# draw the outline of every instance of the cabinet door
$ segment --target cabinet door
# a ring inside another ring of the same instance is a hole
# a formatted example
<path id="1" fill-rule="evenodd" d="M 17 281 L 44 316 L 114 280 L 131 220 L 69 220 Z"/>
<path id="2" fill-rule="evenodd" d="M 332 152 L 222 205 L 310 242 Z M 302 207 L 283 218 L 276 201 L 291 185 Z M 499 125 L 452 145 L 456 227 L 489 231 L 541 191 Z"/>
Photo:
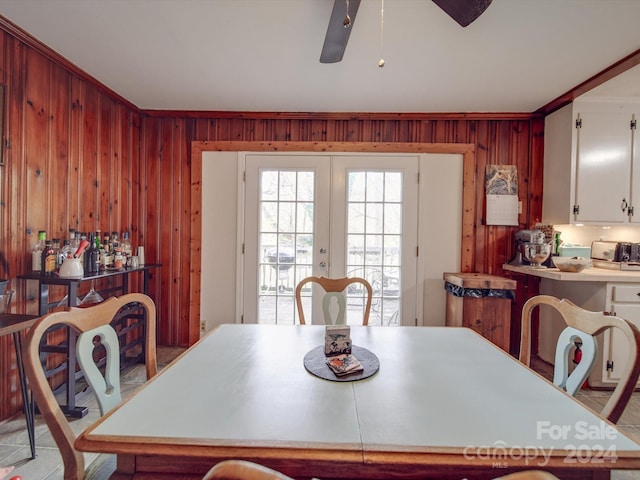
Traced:
<path id="1" fill-rule="evenodd" d="M 628 220 L 626 208 L 630 200 L 631 142 L 630 115 L 626 113 L 610 112 L 585 112 L 580 114 L 581 125 L 578 129 L 576 183 L 575 205 L 579 207 L 579 211 L 575 220 L 581 222 L 624 223 Z"/>
<path id="2" fill-rule="evenodd" d="M 604 367 L 603 375 L 606 381 L 615 382 L 620 379 L 620 373 L 628 361 L 629 353 L 629 345 L 625 336 L 616 329 L 610 329 L 605 332 L 604 339 L 604 348 L 603 357 L 606 361 Z M 640 328 L 640 302 L 636 303 L 618 303 L 612 302 L 610 311 L 615 312 L 616 316 L 623 318 L 633 323 Z"/>
<path id="3" fill-rule="evenodd" d="M 637 114 L 633 119 L 632 137 L 633 137 L 632 145 L 633 149 L 632 156 L 632 162 L 631 195 L 630 204 L 633 214 L 629 216 L 629 221 L 632 223 L 640 224 L 640 135 L 637 130 Z"/>

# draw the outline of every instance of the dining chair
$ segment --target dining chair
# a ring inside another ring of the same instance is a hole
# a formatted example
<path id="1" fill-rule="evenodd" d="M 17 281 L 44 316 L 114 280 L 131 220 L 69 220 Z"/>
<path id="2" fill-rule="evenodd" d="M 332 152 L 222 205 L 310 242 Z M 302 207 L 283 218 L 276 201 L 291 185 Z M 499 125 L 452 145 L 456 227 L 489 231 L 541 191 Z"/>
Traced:
<path id="1" fill-rule="evenodd" d="M 518 472 L 495 478 L 494 480 L 560 480 L 556 476 L 550 473 L 539 470 L 530 470 L 526 471 Z"/>
<path id="2" fill-rule="evenodd" d="M 323 313 L 325 324 L 344 325 L 346 321 L 347 298 L 345 292 L 351 285 L 360 284 L 366 290 L 366 300 L 363 318 L 362 325 L 368 325 L 373 293 L 372 288 L 369 282 L 363 278 L 359 277 L 346 277 L 337 279 L 333 279 L 324 277 L 310 276 L 301 280 L 298 284 L 295 291 L 297 309 L 301 326 L 306 324 L 302 301 L 303 297 L 302 292 L 305 285 L 310 284 L 317 284 L 324 290 L 325 294 L 322 300 Z M 337 305 L 337 311 L 332 303 L 334 299 Z"/>
<path id="3" fill-rule="evenodd" d="M 215 465 L 203 478 L 203 480 L 292 480 L 292 478 L 272 469 L 253 462 L 238 460 L 225 460 Z M 509 474 L 499 477 L 497 477 L 493 480 L 559 480 L 556 476 L 550 473 L 539 470 L 528 470 Z"/>
<path id="4" fill-rule="evenodd" d="M 133 293 L 117 297 L 112 297 L 101 303 L 86 307 L 72 307 L 40 317 L 29 331 L 24 344 L 24 359 L 26 373 L 38 407 L 44 418 L 63 458 L 65 480 L 80 480 L 85 478 L 85 464 L 83 454 L 73 448 L 76 436 L 58 403 L 46 376 L 40 356 L 40 345 L 52 327 L 69 326 L 68 339 L 75 338 L 78 364 L 97 399 L 101 416 L 121 402 L 120 381 L 120 347 L 117 333 L 110 324 L 114 317 L 124 309 L 134 308 L 144 310 L 146 330 L 144 346 L 144 354 L 147 380 L 156 375 L 157 371 L 156 346 L 156 309 L 153 300 L 145 294 Z M 104 354 L 100 353 L 100 347 L 104 347 Z M 103 366 L 105 373 L 100 373 Z"/>
<path id="5" fill-rule="evenodd" d="M 202 480 L 293 480 L 292 478 L 272 469 L 253 462 L 238 460 L 225 460 L 212 467 Z"/>
<path id="6" fill-rule="evenodd" d="M 577 306 L 568 300 L 546 295 L 538 295 L 529 299 L 523 306 L 520 353 L 520 361 L 529 367 L 531 354 L 531 317 L 535 308 L 544 305 L 554 308 L 564 320 L 567 326 L 560 334 L 556 347 L 553 383 L 573 396 L 584 383 L 596 362 L 597 352 L 597 344 L 595 336 L 610 328 L 617 328 L 629 342 L 629 360 L 622 370 L 620 379 L 607 403 L 600 414 L 615 424 L 618 421 L 631 397 L 640 375 L 640 330 L 632 323 L 604 312 L 589 311 Z M 582 358 L 573 371 L 569 373 L 569 355 L 576 341 L 581 341 Z"/>

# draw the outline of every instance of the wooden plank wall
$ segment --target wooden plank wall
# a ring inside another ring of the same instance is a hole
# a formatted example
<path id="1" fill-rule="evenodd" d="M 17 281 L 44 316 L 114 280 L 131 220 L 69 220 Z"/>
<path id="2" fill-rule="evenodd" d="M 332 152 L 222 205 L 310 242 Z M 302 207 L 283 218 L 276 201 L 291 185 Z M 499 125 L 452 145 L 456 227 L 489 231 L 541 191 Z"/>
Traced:
<path id="1" fill-rule="evenodd" d="M 0 81 L 6 86 L 5 165 L 0 168 L 0 276 L 11 279 L 11 287 L 18 290 L 14 311 L 36 313 L 38 301 L 32 288 L 17 281 L 16 276 L 30 268 L 29 252 L 39 229 L 46 229 L 49 237 L 66 237 L 69 227 L 84 230 L 131 230 L 133 245 L 145 245 L 147 261 L 162 263 L 162 268 L 152 277 L 151 292 L 157 302 L 159 315 L 158 344 L 186 346 L 189 342 L 188 329 L 189 295 L 190 262 L 190 150 L 192 141 L 273 141 L 467 143 L 475 144 L 477 185 L 481 187 L 486 164 L 509 164 L 518 165 L 520 197 L 523 202 L 520 229 L 537 223 L 541 212 L 543 119 L 532 115 L 406 114 L 309 114 L 201 112 L 143 112 L 64 61 L 0 24 Z M 484 225 L 484 190 L 476 189 L 475 239 L 473 247 L 473 271 L 501 275 L 500 265 L 512 257 L 511 232 L 518 227 L 488 227 Z M 20 411 L 20 401 L 13 348 L 9 337 L 0 339 L 0 420 Z"/>
<path id="2" fill-rule="evenodd" d="M 177 172 L 183 166 L 188 168 L 188 151 L 184 148 L 193 141 L 234 142 L 354 142 L 424 143 L 442 144 L 454 143 L 475 145 L 475 172 L 476 179 L 474 232 L 475 244 L 462 247 L 472 249 L 472 265 L 469 271 L 503 275 L 501 265 L 513 257 L 512 232 L 519 228 L 529 228 L 541 219 L 543 132 L 543 118 L 527 115 L 513 115 L 509 117 L 493 115 L 407 114 L 386 115 L 366 114 L 300 114 L 222 113 L 196 114 L 185 112 L 183 118 L 152 115 L 143 119 L 143 145 L 141 157 L 150 164 L 164 162 L 163 171 Z M 181 320 L 159 330 L 161 343 L 178 344 L 188 343 L 188 320 L 184 306 L 188 304 L 189 288 L 198 288 L 186 285 L 188 273 L 184 267 L 187 253 L 184 243 L 174 243 L 173 251 L 159 243 L 168 241 L 176 242 L 178 237 L 169 238 L 158 235 L 152 250 L 161 252 L 163 285 L 175 285 L 174 296 L 162 305 L 170 318 Z M 486 227 L 484 220 L 484 193 L 483 182 L 485 167 L 490 164 L 508 164 L 518 166 L 520 195 L 523 204 L 518 227 Z M 174 218 L 173 232 L 182 237 L 189 228 L 190 216 L 176 217 L 176 198 L 180 206 L 189 201 L 180 196 L 180 190 L 163 185 L 160 189 L 163 193 L 156 206 L 163 211 L 157 214 L 164 219 Z M 176 184 L 183 185 L 182 175 L 175 177 Z M 186 133 L 188 142 L 184 142 L 182 136 Z M 215 249 L 215 243 L 205 247 Z M 189 265 L 192 270 L 199 265 Z"/>
<path id="3" fill-rule="evenodd" d="M 1 196 L 0 211 L 0 231 L 1 277 L 10 279 L 10 287 L 18 291 L 12 308 L 17 312 L 37 314 L 38 301 L 35 283 L 18 281 L 16 276 L 31 269 L 31 250 L 40 229 L 46 230 L 48 238 L 67 238 L 69 228 L 84 230 L 131 230 L 136 243 L 140 240 L 138 212 L 140 208 L 139 180 L 140 112 L 65 68 L 45 55 L 4 31 L 0 31 L 0 80 L 5 86 L 4 166 L 0 167 Z M 21 403 L 15 368 L 15 355 L 10 336 L 0 338 L 0 420 L 18 411 Z"/>

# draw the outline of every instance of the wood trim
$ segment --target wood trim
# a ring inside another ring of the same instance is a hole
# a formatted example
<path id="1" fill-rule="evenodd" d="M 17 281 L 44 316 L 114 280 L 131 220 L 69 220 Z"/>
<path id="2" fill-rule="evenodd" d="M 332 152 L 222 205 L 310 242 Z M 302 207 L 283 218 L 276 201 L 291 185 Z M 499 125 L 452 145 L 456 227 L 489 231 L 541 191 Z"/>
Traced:
<path id="1" fill-rule="evenodd" d="M 475 145 L 463 143 L 404 143 L 382 142 L 296 142 L 262 141 L 258 142 L 244 141 L 202 141 L 200 142 L 192 142 L 192 152 L 215 151 L 287 151 L 324 152 L 365 152 L 388 153 L 434 153 L 465 154 L 475 151 Z"/>
<path id="2" fill-rule="evenodd" d="M 144 110 L 143 113 L 150 118 L 163 117 L 200 118 L 270 120 L 359 120 L 389 120 L 393 121 L 424 120 L 527 120 L 543 116 L 539 113 L 515 112 L 442 112 L 438 113 L 430 112 L 305 112 L 265 112 L 243 111 L 218 111 Z"/>
<path id="3" fill-rule="evenodd" d="M 201 284 L 202 232 L 202 154 L 204 150 L 201 144 L 206 142 L 192 142 L 191 161 L 191 223 L 190 246 L 190 285 L 188 325 L 188 337 L 189 345 L 192 345 L 199 339 L 200 331 L 199 325 L 200 321 Z"/>
<path id="4" fill-rule="evenodd" d="M 476 166 L 475 149 L 471 148 L 463 153 L 463 188 L 462 211 L 461 272 L 473 272 L 475 263 L 475 254 L 476 232 L 475 224 L 476 214 L 475 196 L 476 182 Z"/>
<path id="5" fill-rule="evenodd" d="M 191 265 L 190 276 L 189 319 L 188 333 L 189 343 L 194 344 L 199 337 L 201 285 L 202 213 L 202 153 L 208 151 L 284 151 L 319 152 L 365 152 L 388 153 L 420 153 L 459 154 L 463 155 L 463 192 L 461 272 L 472 272 L 475 259 L 476 230 L 474 221 L 476 217 L 475 193 L 476 185 L 475 158 L 475 145 L 463 143 L 385 143 L 363 142 L 295 142 L 198 141 L 192 142 L 191 173 L 191 223 L 190 256 Z"/>

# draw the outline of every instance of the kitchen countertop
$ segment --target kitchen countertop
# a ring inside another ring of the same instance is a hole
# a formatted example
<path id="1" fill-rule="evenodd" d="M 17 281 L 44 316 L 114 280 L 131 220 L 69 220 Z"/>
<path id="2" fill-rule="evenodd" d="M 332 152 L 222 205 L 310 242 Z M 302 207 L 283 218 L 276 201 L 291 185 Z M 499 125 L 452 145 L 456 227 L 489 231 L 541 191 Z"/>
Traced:
<path id="1" fill-rule="evenodd" d="M 503 270 L 523 274 L 554 280 L 563 281 L 596 282 L 636 282 L 640 283 L 640 270 L 632 271 L 624 271 L 593 267 L 588 268 L 579 273 L 571 272 L 562 272 L 556 268 L 534 268 L 530 266 L 516 266 L 508 264 L 502 264 Z"/>

